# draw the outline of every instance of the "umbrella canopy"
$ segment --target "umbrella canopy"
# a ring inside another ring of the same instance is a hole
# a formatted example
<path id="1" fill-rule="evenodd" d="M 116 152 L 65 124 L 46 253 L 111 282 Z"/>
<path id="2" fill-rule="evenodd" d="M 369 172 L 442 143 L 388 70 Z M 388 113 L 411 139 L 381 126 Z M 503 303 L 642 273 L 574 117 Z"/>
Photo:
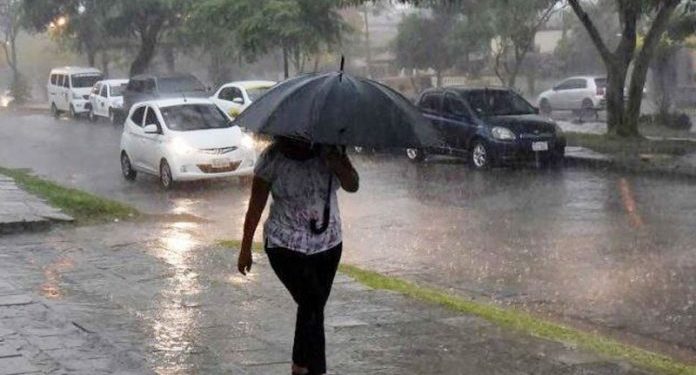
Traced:
<path id="1" fill-rule="evenodd" d="M 359 146 L 381 148 L 424 148 L 441 144 L 440 136 L 414 105 L 400 94 L 388 87 L 372 80 L 352 76 L 342 72 L 303 75 L 280 83 L 254 102 L 235 119 L 235 124 L 254 132 L 277 136 L 285 136 L 303 139 L 313 143 L 352 146 Z"/>

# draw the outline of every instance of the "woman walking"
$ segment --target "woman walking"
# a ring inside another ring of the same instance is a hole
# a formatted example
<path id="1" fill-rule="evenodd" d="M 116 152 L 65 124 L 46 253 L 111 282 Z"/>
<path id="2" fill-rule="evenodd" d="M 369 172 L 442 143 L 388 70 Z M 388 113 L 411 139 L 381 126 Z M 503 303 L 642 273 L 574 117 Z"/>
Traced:
<path id="1" fill-rule="evenodd" d="M 329 296 L 342 251 L 341 223 L 336 192 L 340 187 L 349 192 L 356 192 L 359 187 L 359 177 L 347 156 L 335 147 L 327 146 L 314 146 L 306 142 L 288 138 L 279 138 L 261 154 L 256 166 L 249 205 L 244 224 L 244 234 L 238 261 L 238 270 L 245 275 L 251 269 L 252 263 L 251 249 L 254 235 L 270 193 L 273 199 L 269 216 L 264 226 L 264 245 L 272 268 L 298 305 L 292 359 L 292 374 L 320 375 L 326 373 L 324 322 L 324 308 Z"/>

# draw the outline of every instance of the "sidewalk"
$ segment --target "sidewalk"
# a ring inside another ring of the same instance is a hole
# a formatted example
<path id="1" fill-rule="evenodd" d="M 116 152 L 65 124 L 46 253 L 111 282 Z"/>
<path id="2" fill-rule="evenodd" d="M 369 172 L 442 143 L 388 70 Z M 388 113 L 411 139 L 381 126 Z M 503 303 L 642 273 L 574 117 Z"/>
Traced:
<path id="1" fill-rule="evenodd" d="M 294 319 L 294 305 L 261 254 L 256 254 L 252 276 L 245 278 L 235 273 L 236 251 L 198 241 L 206 227 L 191 223 L 145 223 L 141 222 L 58 229 L 47 232 L 9 236 L 0 245 L 0 375 L 32 373 L 49 374 L 288 374 Z M 462 315 L 392 293 L 369 289 L 339 273 L 327 310 L 327 337 L 330 374 L 648 374 L 625 363 L 606 360 L 560 344 L 504 330 L 474 316 Z"/>
<path id="2" fill-rule="evenodd" d="M 0 174 L 0 235 L 25 231 L 35 231 L 48 229 L 52 221 L 67 222 L 74 220 L 71 217 L 64 214 L 59 210 L 51 207 L 42 200 L 21 190 L 15 183 L 13 179 Z"/>

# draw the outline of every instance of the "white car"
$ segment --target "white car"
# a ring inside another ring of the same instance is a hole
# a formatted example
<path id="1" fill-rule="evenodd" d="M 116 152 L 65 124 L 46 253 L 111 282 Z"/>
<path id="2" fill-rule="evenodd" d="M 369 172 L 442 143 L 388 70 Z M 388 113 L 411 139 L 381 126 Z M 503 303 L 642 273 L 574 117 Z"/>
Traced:
<path id="1" fill-rule="evenodd" d="M 598 76 L 580 76 L 569 78 L 556 85 L 551 89 L 541 93 L 538 99 L 538 105 L 541 113 L 549 115 L 553 110 L 569 110 L 581 115 L 588 114 L 597 114 L 597 112 L 605 108 L 606 102 L 605 98 L 607 83 L 607 78 Z"/>
<path id="2" fill-rule="evenodd" d="M 52 69 L 50 73 L 47 85 L 47 90 L 49 101 L 49 105 L 52 113 L 56 118 L 63 112 L 69 112 L 70 116 L 74 118 L 89 111 L 89 95 L 95 83 L 103 79 L 103 75 L 98 69 L 92 68 L 70 67 Z"/>
<path id="3" fill-rule="evenodd" d="M 239 81 L 229 83 L 222 86 L 216 92 L 210 99 L 232 118 L 236 117 L 254 101 L 277 83 L 274 81 Z"/>
<path id="4" fill-rule="evenodd" d="M 96 121 L 98 117 L 108 118 L 113 125 L 116 121 L 116 114 L 123 108 L 123 92 L 128 83 L 128 79 L 111 79 L 97 82 L 94 86 L 90 94 L 89 99 L 90 106 L 89 111 L 89 117 L 91 121 Z"/>
<path id="5" fill-rule="evenodd" d="M 217 106 L 207 99 L 177 98 L 146 101 L 133 105 L 125 121 L 121 141 L 120 163 L 123 175 L 127 180 L 135 180 L 138 171 L 157 176 L 163 189 L 169 189 L 178 181 L 187 181 L 238 176 L 252 176 L 256 158 L 256 152 L 253 139 L 242 132 L 240 128 L 232 125 L 230 120 Z"/>

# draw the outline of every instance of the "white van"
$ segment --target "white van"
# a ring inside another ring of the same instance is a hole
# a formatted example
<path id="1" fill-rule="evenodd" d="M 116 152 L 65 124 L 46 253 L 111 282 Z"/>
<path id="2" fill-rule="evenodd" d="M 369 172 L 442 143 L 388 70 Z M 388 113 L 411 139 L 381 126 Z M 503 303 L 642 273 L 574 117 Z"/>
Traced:
<path id="1" fill-rule="evenodd" d="M 103 79 L 103 74 L 99 70 L 94 68 L 72 67 L 64 67 L 52 69 L 48 81 L 47 88 L 50 108 L 53 115 L 57 117 L 63 112 L 69 112 L 71 117 L 76 117 L 81 114 L 89 112 L 89 95 L 95 83 Z"/>

